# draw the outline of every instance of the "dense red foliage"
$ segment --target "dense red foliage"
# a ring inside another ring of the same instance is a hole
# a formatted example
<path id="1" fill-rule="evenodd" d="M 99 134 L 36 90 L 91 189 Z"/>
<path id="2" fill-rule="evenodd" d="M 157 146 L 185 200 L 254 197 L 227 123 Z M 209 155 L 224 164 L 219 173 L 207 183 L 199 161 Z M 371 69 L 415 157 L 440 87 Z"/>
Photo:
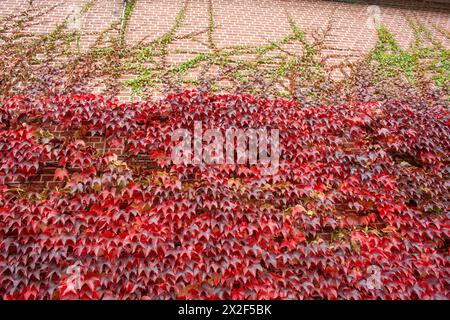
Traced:
<path id="1" fill-rule="evenodd" d="M 449 112 L 437 105 L 422 109 L 399 101 L 302 109 L 300 102 L 256 99 L 250 96 L 211 95 L 185 91 L 156 103 L 117 104 L 94 96 L 59 97 L 37 101 L 18 97 L 1 106 L 0 114 L 0 299 L 68 298 L 118 298 L 129 299 L 152 298 L 248 298 L 252 299 L 283 298 L 449 298 L 449 161 L 450 147 Z M 258 166 L 228 165 L 201 167 L 169 164 L 170 134 L 177 127 L 192 128 L 194 120 L 201 120 L 206 127 L 279 128 L 282 149 L 279 174 L 263 177 Z M 51 165 L 56 166 L 55 177 L 64 186 L 37 192 L 23 192 L 13 188 L 18 180 L 25 189 L 29 180 Z M 108 146 L 124 149 L 123 155 L 100 152 L 84 142 L 82 137 L 91 135 L 106 137 Z M 375 289 L 368 284 L 373 265 L 380 269 L 381 286 Z M 75 135 L 53 136 L 40 129 L 55 126 Z M 135 160 L 143 154 L 151 156 L 155 164 Z"/>

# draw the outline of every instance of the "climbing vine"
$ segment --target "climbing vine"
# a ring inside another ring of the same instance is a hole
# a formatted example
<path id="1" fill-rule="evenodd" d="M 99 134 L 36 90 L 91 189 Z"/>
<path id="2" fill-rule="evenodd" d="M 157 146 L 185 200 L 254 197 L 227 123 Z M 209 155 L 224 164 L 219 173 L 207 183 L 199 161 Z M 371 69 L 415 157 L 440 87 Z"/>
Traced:
<path id="1" fill-rule="evenodd" d="M 247 95 L 212 95 L 205 92 L 188 91 L 170 95 L 158 102 L 120 104 L 94 95 L 57 96 L 45 99 L 12 98 L 0 107 L 0 299 L 397 299 L 442 299 L 450 297 L 448 263 L 450 224 L 448 212 L 450 135 L 448 109 L 436 101 L 425 105 L 395 100 L 307 108 L 299 101 L 262 99 Z M 195 121 L 201 121 L 205 129 L 213 127 L 223 131 L 230 127 L 243 129 L 267 126 L 280 129 L 280 166 L 276 175 L 263 175 L 264 164 L 196 165 L 171 163 L 171 132 L 178 128 L 193 128 Z M 44 173 L 55 180 L 42 189 L 33 189 L 32 184 Z M 373 267 L 380 271 L 377 282 L 369 282 Z M 91 140 L 102 141 L 101 148 Z"/>
<path id="2" fill-rule="evenodd" d="M 131 92 L 135 98 L 149 98 L 157 94 L 197 87 L 219 92 L 248 92 L 256 95 L 294 97 L 312 104 L 323 100 L 336 102 L 354 97 L 359 89 L 357 83 L 365 82 L 366 92 L 371 91 L 374 99 L 382 99 L 387 96 L 394 96 L 407 87 L 418 90 L 434 90 L 440 98 L 448 97 L 449 61 L 449 51 L 431 33 L 419 19 L 410 19 L 410 26 L 415 36 L 415 43 L 409 48 L 400 47 L 391 32 L 384 25 L 377 28 L 378 42 L 368 57 L 351 60 L 347 54 L 327 54 L 331 47 L 323 45 L 333 28 L 331 21 L 324 30 L 307 35 L 290 15 L 286 17 L 291 28 L 291 33 L 258 46 L 239 46 L 217 47 L 214 41 L 215 15 L 212 1 L 208 1 L 208 25 L 206 29 L 184 34 L 178 33 L 184 21 L 190 1 L 184 1 L 172 25 L 165 34 L 148 41 L 144 38 L 135 44 L 125 44 L 126 30 L 137 1 L 126 1 L 122 16 L 105 29 L 97 32 L 97 39 L 86 49 L 79 48 L 84 36 L 77 30 L 69 30 L 66 19 L 46 35 L 27 37 L 25 32 L 34 22 L 52 11 L 54 7 L 37 9 L 32 3 L 27 11 L 10 16 L 2 20 L 0 30 L 2 55 L 0 77 L 0 97 L 4 99 L 14 94 L 27 93 L 48 95 L 97 90 L 110 96 Z M 181 49 L 170 49 L 170 45 L 184 39 L 204 44 L 209 50 L 201 51 Z M 180 62 L 168 64 L 168 55 L 183 55 L 191 58 Z M 87 13 L 97 1 L 88 1 L 79 12 L 81 16 Z M 341 64 L 329 64 L 328 59 L 342 59 Z M 300 45 L 300 52 L 288 49 L 293 45 Z M 198 37 L 206 34 L 207 42 L 203 43 Z M 335 77 L 339 73 L 344 77 Z"/>
<path id="3" fill-rule="evenodd" d="M 126 42 L 127 31 L 137 0 L 126 1 L 122 15 L 105 28 L 89 35 L 96 39 L 88 46 L 83 47 L 85 33 L 70 28 L 70 16 L 44 35 L 29 33 L 30 28 L 59 6 L 39 7 L 31 1 L 27 10 L 0 19 L 0 299 L 110 299 L 191 299 L 195 298 L 228 299 L 436 299 L 449 298 L 449 237 L 448 192 L 450 142 L 448 101 L 449 75 L 449 52 L 418 18 L 409 20 L 415 41 L 409 48 L 402 47 L 385 25 L 377 29 L 378 41 L 368 56 L 353 60 L 349 53 L 326 54 L 331 48 L 324 45 L 334 27 L 331 21 L 325 29 L 305 32 L 291 15 L 285 14 L 291 30 L 286 35 L 255 46 L 220 46 L 215 40 L 217 14 L 212 0 L 207 1 L 208 24 L 204 30 L 182 33 L 190 1 L 185 0 L 168 31 L 155 39 L 144 38 L 136 43 Z M 282 148 L 279 174 L 270 177 L 261 174 L 261 165 L 229 165 L 200 167 L 171 163 L 171 131 L 181 127 L 192 128 L 195 120 L 208 127 L 230 128 L 268 127 L 279 128 Z M 204 50 L 172 49 L 173 45 L 185 39 L 203 45 Z M 369 267 L 382 271 L 377 289 L 367 282 Z M 97 2 L 88 0 L 77 13 L 80 20 Z M 125 94 L 145 102 L 118 103 L 117 96 Z M 174 63 L 169 63 L 174 54 L 190 58 Z M 434 25 L 434 30 L 448 36 L 447 32 Z M 336 58 L 343 62 L 333 65 L 327 61 Z M 149 99 L 157 95 L 165 95 L 160 101 Z"/>
<path id="4" fill-rule="evenodd" d="M 128 0 L 124 1 L 124 7 L 123 11 L 121 27 L 120 32 L 122 45 L 124 43 L 126 34 L 126 30 L 132 13 L 137 1 L 138 0 Z"/>
<path id="5" fill-rule="evenodd" d="M 376 61 L 375 69 L 378 77 L 383 78 L 405 77 L 410 83 L 415 84 L 424 80 L 424 73 L 431 75 L 435 85 L 444 89 L 448 95 L 450 72 L 450 63 L 449 65 L 450 50 L 445 48 L 442 44 L 434 39 L 428 29 L 420 21 L 414 20 L 410 20 L 409 22 L 414 34 L 415 42 L 412 46 L 406 49 L 401 48 L 392 34 L 386 28 L 382 26 L 378 28 L 378 41 L 376 46 L 369 56 L 369 61 Z"/>

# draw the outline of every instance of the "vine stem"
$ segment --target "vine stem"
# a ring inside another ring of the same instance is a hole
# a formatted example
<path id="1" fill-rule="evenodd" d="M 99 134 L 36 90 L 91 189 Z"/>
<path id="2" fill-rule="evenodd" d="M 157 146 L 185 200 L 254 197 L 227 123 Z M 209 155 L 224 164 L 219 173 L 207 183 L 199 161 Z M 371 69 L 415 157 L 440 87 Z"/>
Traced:
<path id="1" fill-rule="evenodd" d="M 122 33 L 124 27 L 125 21 L 125 12 L 127 5 L 128 0 L 123 0 L 122 3 L 122 8 L 121 21 L 121 25 L 120 32 Z"/>

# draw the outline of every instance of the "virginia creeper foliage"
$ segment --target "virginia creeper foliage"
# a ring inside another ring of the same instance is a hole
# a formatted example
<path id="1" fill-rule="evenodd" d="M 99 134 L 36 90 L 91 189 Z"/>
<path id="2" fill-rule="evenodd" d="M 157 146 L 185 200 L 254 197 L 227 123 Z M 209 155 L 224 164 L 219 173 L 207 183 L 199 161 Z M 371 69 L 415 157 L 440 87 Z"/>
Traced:
<path id="1" fill-rule="evenodd" d="M 186 91 L 155 102 L 121 104 L 93 95 L 62 96 L 44 99 L 12 98 L 0 107 L 0 299 L 191 299 L 195 298 L 220 299 L 412 299 L 449 298 L 449 189 L 450 119 L 448 110 L 438 105 L 425 108 L 401 101 L 374 102 L 309 108 L 296 101 L 258 99 L 248 95 L 210 95 L 206 93 Z M 171 133 L 176 128 L 192 128 L 195 121 L 201 121 L 206 128 L 274 128 L 280 130 L 281 157 L 278 175 L 263 176 L 259 165 L 174 165 L 170 163 Z M 41 190 L 32 187 L 34 179 L 49 170 L 54 174 L 54 182 Z M 380 269 L 380 286 L 374 288 L 368 283 L 370 266 Z M 91 136 L 102 138 L 107 148 L 97 148 L 88 141 Z"/>

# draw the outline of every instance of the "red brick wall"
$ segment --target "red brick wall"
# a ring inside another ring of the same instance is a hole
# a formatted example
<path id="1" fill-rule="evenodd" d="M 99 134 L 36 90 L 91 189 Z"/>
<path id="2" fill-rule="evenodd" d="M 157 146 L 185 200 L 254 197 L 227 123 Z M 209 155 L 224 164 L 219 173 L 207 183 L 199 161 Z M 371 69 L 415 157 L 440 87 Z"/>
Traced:
<path id="1" fill-rule="evenodd" d="M 423 1 L 359 1 L 355 0 L 333 1 L 299 0 L 211 0 L 216 21 L 215 40 L 219 46 L 254 44 L 260 44 L 279 37 L 289 32 L 289 25 L 286 18 L 286 13 L 291 14 L 300 27 L 309 32 L 323 27 L 332 19 L 337 29 L 333 40 L 343 48 L 350 49 L 373 46 L 374 31 L 366 26 L 369 2 L 380 7 L 382 22 L 392 28 L 403 44 L 407 45 L 411 39 L 411 32 L 405 27 L 408 16 L 419 15 L 421 20 L 428 24 L 436 24 L 444 28 L 449 28 L 450 5 Z M 128 28 L 127 39 L 131 44 L 147 36 L 151 39 L 161 35 L 169 29 L 185 0 L 138 0 Z M 81 29 L 86 33 L 97 31 L 105 28 L 112 22 L 120 17 L 122 10 L 122 0 L 96 0 L 94 6 L 81 18 Z M 33 0 L 37 6 L 50 6 L 60 4 L 56 9 L 45 16 L 43 22 L 33 28 L 33 32 L 47 32 L 75 9 L 83 6 L 89 0 Z M 204 29 L 208 27 L 208 0 L 189 0 L 185 23 L 179 30 L 180 34 Z M 23 10 L 27 7 L 27 0 L 1 0 L 0 17 Z"/>
<path id="2" fill-rule="evenodd" d="M 297 24 L 310 35 L 314 31 L 326 27 L 329 22 L 333 28 L 333 36 L 327 39 L 327 44 L 345 52 L 365 53 L 373 47 L 376 39 L 375 30 L 367 26 L 367 20 L 370 15 L 369 6 L 365 1 L 271 0 L 211 0 L 216 25 L 213 34 L 213 38 L 218 47 L 237 45 L 258 45 L 281 37 L 289 33 L 290 29 L 286 14 L 290 14 Z M 369 1 L 379 6 L 381 15 L 381 21 L 396 35 L 397 39 L 404 47 L 411 42 L 413 36 L 411 30 L 407 26 L 407 18 L 417 16 L 433 30 L 432 24 L 446 29 L 450 28 L 450 5 L 423 1 Z M 171 27 L 179 10 L 183 7 L 184 0 L 138 0 L 130 20 L 126 38 L 128 43 L 135 43 L 145 37 L 150 40 L 162 35 Z M 122 0 L 96 0 L 91 9 L 81 18 L 80 27 L 84 34 L 83 44 L 87 44 L 93 38 L 89 34 L 106 28 L 122 14 Z M 43 17 L 41 22 L 32 28 L 33 33 L 49 32 L 55 25 L 77 9 L 82 7 L 89 0 L 33 0 L 37 6 L 50 6 L 60 4 L 51 12 Z M 208 0 L 189 0 L 187 6 L 186 19 L 177 34 L 206 30 L 208 27 Z M 27 7 L 27 0 L 1 0 L 0 17 L 23 10 Z M 208 51 L 207 47 L 191 40 L 180 40 L 172 45 L 172 49 L 181 48 Z M 449 46 L 450 40 L 439 33 L 434 34 Z M 198 40 L 207 42 L 207 33 L 198 36 Z M 174 61 L 184 60 L 182 56 L 173 56 Z"/>
<path id="3" fill-rule="evenodd" d="M 291 32 L 287 16 L 290 16 L 309 38 L 319 30 L 331 27 L 331 32 L 325 40 L 325 54 L 330 65 L 345 60 L 354 60 L 370 51 L 376 43 L 376 30 L 367 23 L 374 10 L 380 13 L 380 21 L 392 31 L 400 45 L 407 47 L 413 39 L 413 33 L 408 24 L 408 18 L 418 17 L 445 46 L 450 47 L 450 39 L 435 30 L 435 26 L 448 30 L 450 26 L 450 5 L 425 1 L 370 1 L 371 5 L 377 5 L 376 10 L 369 6 L 368 1 L 349 0 L 339 1 L 291 0 L 188 0 L 185 20 L 177 31 L 177 35 L 183 35 L 193 32 L 198 32 L 194 39 L 179 39 L 169 45 L 168 64 L 179 63 L 190 59 L 195 55 L 186 53 L 180 54 L 175 51 L 180 49 L 199 52 L 208 52 L 208 29 L 209 21 L 208 8 L 211 3 L 215 26 L 211 36 L 218 48 L 240 45 L 260 45 L 283 37 Z M 86 48 L 96 37 L 93 33 L 103 30 L 121 18 L 123 0 L 33 0 L 34 4 L 40 7 L 59 5 L 52 11 L 43 17 L 40 22 L 33 27 L 31 31 L 37 33 L 49 32 L 58 23 L 90 1 L 95 4 L 81 17 L 78 26 L 82 32 L 81 47 Z M 143 39 L 150 40 L 155 39 L 168 31 L 174 23 L 176 17 L 186 0 L 138 0 L 130 18 L 125 38 L 127 44 L 131 45 Z M 20 0 L 1 0 L 0 17 L 24 10 L 28 1 Z M 129 100 L 130 90 L 124 89 L 120 96 L 121 100 Z M 302 50 L 294 46 L 289 49 Z"/>

